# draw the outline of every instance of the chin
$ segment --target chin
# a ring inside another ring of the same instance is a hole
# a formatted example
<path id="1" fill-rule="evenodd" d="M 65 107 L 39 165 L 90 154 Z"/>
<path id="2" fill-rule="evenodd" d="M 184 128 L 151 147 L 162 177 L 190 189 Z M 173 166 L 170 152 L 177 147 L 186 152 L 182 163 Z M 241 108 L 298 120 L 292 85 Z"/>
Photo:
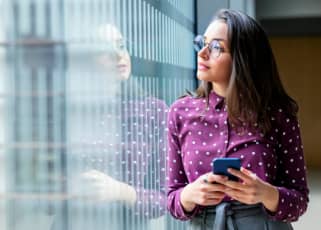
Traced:
<path id="1" fill-rule="evenodd" d="M 129 79 L 130 75 L 130 71 L 127 71 L 120 73 L 120 78 L 121 80 L 125 80 Z"/>
<path id="2" fill-rule="evenodd" d="M 206 73 L 198 71 L 197 74 L 197 78 L 202 81 L 212 81 L 211 77 Z"/>

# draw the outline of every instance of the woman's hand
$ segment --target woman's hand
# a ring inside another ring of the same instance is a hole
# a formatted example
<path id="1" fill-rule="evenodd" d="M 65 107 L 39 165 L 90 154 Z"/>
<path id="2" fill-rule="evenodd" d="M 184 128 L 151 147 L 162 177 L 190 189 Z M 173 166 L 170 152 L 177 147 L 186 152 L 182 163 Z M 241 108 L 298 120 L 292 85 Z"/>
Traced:
<path id="1" fill-rule="evenodd" d="M 211 173 L 207 173 L 199 177 L 198 179 L 184 187 L 181 193 L 180 200 L 183 207 L 185 211 L 189 212 L 193 210 L 197 205 L 201 205 L 206 206 L 215 205 L 221 202 L 225 195 L 224 192 L 226 187 L 220 183 L 227 181 L 227 178 L 223 176 L 217 175 Z"/>
<path id="2" fill-rule="evenodd" d="M 242 167 L 240 171 L 233 169 L 229 169 L 228 172 L 242 180 L 239 182 L 231 181 L 231 180 L 223 182 L 226 187 L 225 193 L 232 198 L 240 202 L 247 204 L 251 204 L 262 203 L 265 207 L 267 209 L 272 212 L 275 212 L 277 209 L 279 197 L 279 193 L 276 187 L 258 178 L 254 173 Z"/>
<path id="3" fill-rule="evenodd" d="M 92 199 L 98 201 L 125 201 L 129 203 L 134 203 L 136 200 L 136 193 L 135 189 L 131 186 L 115 179 L 106 174 L 96 170 L 91 170 L 81 174 L 80 179 L 80 187 L 83 193 L 87 198 Z"/>

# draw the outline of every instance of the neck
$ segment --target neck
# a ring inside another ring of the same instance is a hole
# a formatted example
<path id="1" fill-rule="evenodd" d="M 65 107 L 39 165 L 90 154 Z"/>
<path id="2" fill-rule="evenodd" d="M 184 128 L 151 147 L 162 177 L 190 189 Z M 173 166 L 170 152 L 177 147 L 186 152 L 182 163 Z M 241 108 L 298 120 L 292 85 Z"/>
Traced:
<path id="1" fill-rule="evenodd" d="M 227 89 L 227 85 L 223 84 L 220 84 L 212 82 L 212 90 L 216 92 L 215 93 L 219 95 L 219 96 L 226 97 Z"/>

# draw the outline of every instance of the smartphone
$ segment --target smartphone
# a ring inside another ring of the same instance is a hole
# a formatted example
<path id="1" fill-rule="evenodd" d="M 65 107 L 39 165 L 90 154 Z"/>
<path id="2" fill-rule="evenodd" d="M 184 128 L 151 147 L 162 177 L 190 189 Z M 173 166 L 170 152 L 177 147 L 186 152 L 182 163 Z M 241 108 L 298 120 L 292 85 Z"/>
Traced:
<path id="1" fill-rule="evenodd" d="M 214 158 L 212 162 L 212 172 L 215 174 L 227 176 L 229 180 L 237 181 L 239 179 L 233 175 L 232 175 L 226 170 L 229 168 L 234 168 L 232 169 L 240 170 L 241 165 L 241 161 L 240 158 Z"/>

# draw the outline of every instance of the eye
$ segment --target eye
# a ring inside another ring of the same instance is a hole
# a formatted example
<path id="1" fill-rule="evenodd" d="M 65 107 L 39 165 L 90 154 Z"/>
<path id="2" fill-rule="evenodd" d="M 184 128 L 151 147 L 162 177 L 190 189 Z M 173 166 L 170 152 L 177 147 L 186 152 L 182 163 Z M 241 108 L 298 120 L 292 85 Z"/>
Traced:
<path id="1" fill-rule="evenodd" d="M 120 50 L 125 50 L 126 48 L 125 42 L 122 40 L 121 40 L 117 42 L 117 48 Z"/>
<path id="2" fill-rule="evenodd" d="M 222 50 L 220 43 L 216 40 L 213 40 L 210 45 L 211 50 L 220 51 Z"/>

